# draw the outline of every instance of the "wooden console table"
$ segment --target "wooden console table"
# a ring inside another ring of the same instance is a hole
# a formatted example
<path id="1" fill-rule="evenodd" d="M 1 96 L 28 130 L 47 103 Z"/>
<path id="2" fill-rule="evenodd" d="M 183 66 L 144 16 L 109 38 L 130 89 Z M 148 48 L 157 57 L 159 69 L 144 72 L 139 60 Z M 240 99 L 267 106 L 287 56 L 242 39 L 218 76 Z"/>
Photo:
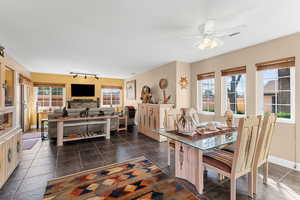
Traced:
<path id="1" fill-rule="evenodd" d="M 75 118 L 70 118 L 72 117 L 53 119 L 49 120 L 49 122 L 56 122 L 57 124 L 57 146 L 63 146 L 63 142 L 79 140 L 93 138 L 102 137 L 106 137 L 106 139 L 110 139 L 110 120 L 113 118 L 117 118 L 118 116 L 116 115 L 114 116 L 99 116 L 95 117 Z M 73 138 L 64 138 L 64 127 L 78 126 L 87 125 L 94 125 L 96 124 L 101 124 L 106 125 L 105 133 L 104 134 L 100 134 L 89 136 L 85 136 Z M 66 122 L 74 122 L 72 123 L 64 123 Z"/>

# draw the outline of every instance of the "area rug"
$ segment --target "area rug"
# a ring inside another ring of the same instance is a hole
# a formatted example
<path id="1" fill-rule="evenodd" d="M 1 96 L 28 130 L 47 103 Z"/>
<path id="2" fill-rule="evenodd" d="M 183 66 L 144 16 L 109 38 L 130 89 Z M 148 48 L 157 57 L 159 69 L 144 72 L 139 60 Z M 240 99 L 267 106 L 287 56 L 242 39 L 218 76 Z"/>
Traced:
<path id="1" fill-rule="evenodd" d="M 22 135 L 22 139 L 25 140 L 39 138 L 41 138 L 41 133 L 26 133 Z"/>
<path id="2" fill-rule="evenodd" d="M 33 148 L 34 146 L 40 139 L 26 139 L 28 140 L 23 140 L 23 144 L 22 147 L 23 145 L 22 149 L 25 150 L 29 150 Z"/>
<path id="3" fill-rule="evenodd" d="M 163 199 L 178 200 L 194 200 L 199 199 L 194 194 L 189 191 L 174 178 L 170 178 L 157 167 L 144 157 L 141 157 L 136 159 L 90 170 L 55 179 L 48 182 L 43 200 L 118 200 L 133 200 L 131 199 L 140 200 L 159 200 Z"/>

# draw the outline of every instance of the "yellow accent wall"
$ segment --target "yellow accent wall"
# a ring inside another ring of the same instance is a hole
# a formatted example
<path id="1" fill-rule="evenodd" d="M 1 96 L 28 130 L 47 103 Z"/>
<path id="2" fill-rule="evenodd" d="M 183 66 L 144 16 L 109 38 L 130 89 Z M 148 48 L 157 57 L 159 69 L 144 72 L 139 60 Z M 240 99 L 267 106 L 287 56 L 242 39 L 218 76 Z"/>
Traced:
<path id="1" fill-rule="evenodd" d="M 70 75 L 54 74 L 38 73 L 32 72 L 31 74 L 31 78 L 33 82 L 44 83 L 61 84 L 65 84 L 66 92 L 66 99 L 91 99 L 96 100 L 98 96 L 99 97 L 101 103 L 101 86 L 103 85 L 116 86 L 121 86 L 124 90 L 124 81 L 123 79 L 103 78 L 99 78 L 99 80 L 96 79 L 91 77 L 87 77 L 86 79 L 83 77 L 78 77 L 74 78 Z M 76 97 L 72 98 L 71 95 L 71 84 L 94 84 L 95 86 L 95 96 L 93 97 Z M 124 103 L 124 91 L 123 89 L 122 96 L 122 107 L 116 107 L 117 111 L 118 111 L 122 110 Z M 34 122 L 33 126 L 36 123 Z"/>

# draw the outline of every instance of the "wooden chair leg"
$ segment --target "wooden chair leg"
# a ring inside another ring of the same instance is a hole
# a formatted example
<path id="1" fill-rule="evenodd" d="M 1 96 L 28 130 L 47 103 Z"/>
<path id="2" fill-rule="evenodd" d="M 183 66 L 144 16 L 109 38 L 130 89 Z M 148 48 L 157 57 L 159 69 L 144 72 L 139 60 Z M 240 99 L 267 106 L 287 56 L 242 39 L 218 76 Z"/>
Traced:
<path id="1" fill-rule="evenodd" d="M 267 182 L 269 171 L 269 165 L 267 161 L 266 164 L 265 162 L 263 168 L 264 168 L 263 172 L 264 170 L 263 174 L 264 173 L 263 179 L 263 183 L 266 184 L 267 184 Z"/>
<path id="2" fill-rule="evenodd" d="M 204 166 L 203 168 L 204 176 L 207 176 L 208 172 L 206 167 Z"/>
<path id="3" fill-rule="evenodd" d="M 236 200 L 236 181 L 235 177 L 231 177 L 230 182 L 230 186 L 231 184 L 230 189 L 230 200 Z"/>
<path id="4" fill-rule="evenodd" d="M 170 144 L 168 140 L 168 148 L 167 146 L 168 150 L 168 166 L 172 165 L 171 164 L 171 160 L 170 162 L 171 158 L 170 160 L 171 155 L 169 154 L 171 154 L 170 149 Z"/>
<path id="5" fill-rule="evenodd" d="M 248 195 L 251 199 L 252 198 L 254 197 L 253 192 L 254 194 L 253 189 L 254 183 L 253 182 L 254 178 L 253 174 L 255 173 L 250 172 L 248 175 Z"/>
<path id="6" fill-rule="evenodd" d="M 256 192 L 257 188 L 257 183 L 258 169 L 257 168 L 253 170 L 252 173 L 252 185 L 253 183 L 252 197 L 254 197 L 255 196 L 257 191 Z"/>

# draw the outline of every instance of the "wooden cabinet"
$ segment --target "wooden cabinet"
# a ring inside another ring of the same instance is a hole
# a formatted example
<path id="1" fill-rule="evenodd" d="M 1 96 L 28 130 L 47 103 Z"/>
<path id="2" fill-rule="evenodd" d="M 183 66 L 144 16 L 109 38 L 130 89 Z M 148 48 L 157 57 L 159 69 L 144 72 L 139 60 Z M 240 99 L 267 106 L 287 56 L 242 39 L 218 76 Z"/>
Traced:
<path id="1" fill-rule="evenodd" d="M 5 163 L 6 163 L 4 157 L 4 153 L 5 155 L 4 151 L 5 147 L 4 148 L 5 144 L 6 143 L 0 143 L 0 188 L 1 188 L 5 181 L 5 168 L 6 170 Z"/>
<path id="2" fill-rule="evenodd" d="M 15 129 L 10 131 L 4 135 L 0 138 L 0 188 L 2 187 L 17 166 L 21 160 L 21 150 L 22 152 L 21 145 L 21 138 L 22 136 L 21 129 Z"/>
<path id="3" fill-rule="evenodd" d="M 166 138 L 157 134 L 152 132 L 153 129 L 157 129 L 164 128 L 165 112 L 173 106 L 172 104 L 139 104 L 138 107 L 138 132 L 146 135 L 160 142 L 166 141 Z"/>

